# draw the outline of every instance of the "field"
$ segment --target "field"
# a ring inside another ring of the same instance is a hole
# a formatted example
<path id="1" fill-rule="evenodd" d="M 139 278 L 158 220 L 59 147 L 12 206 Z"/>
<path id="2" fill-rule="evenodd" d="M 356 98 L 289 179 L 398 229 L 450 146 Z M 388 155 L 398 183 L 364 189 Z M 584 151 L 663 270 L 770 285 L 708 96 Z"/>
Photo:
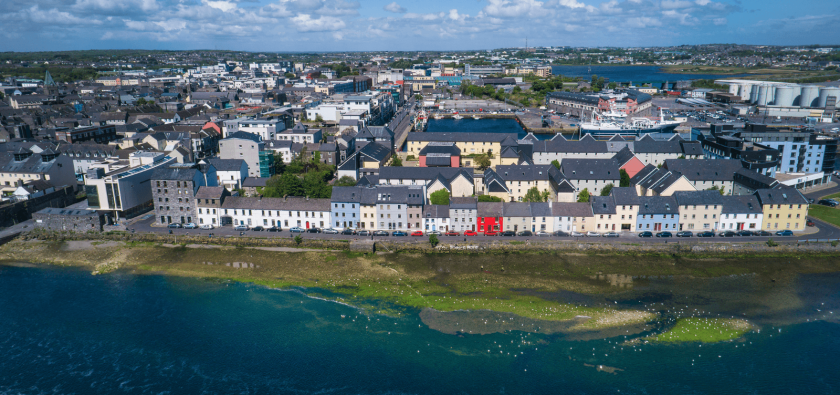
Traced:
<path id="1" fill-rule="evenodd" d="M 836 70 L 832 71 L 818 70 L 813 71 L 809 70 L 801 70 L 790 68 L 756 68 L 713 66 L 685 65 L 673 65 L 662 67 L 665 72 L 675 74 L 710 74 L 733 75 L 740 75 L 737 79 L 750 79 L 785 82 L 799 82 L 803 83 L 828 81 L 840 79 L 840 74 Z"/>

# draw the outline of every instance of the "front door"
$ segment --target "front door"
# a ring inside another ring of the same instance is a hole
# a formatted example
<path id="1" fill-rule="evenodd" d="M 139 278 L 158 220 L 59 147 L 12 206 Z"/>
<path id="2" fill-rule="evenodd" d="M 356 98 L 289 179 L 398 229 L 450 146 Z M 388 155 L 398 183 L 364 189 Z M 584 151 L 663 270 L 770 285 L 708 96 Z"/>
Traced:
<path id="1" fill-rule="evenodd" d="M 655 223 L 654 226 L 654 231 L 660 231 L 661 229 L 661 223 Z"/>
<path id="2" fill-rule="evenodd" d="M 310 228 L 310 224 L 309 221 L 306 221 L 306 229 L 309 229 Z"/>

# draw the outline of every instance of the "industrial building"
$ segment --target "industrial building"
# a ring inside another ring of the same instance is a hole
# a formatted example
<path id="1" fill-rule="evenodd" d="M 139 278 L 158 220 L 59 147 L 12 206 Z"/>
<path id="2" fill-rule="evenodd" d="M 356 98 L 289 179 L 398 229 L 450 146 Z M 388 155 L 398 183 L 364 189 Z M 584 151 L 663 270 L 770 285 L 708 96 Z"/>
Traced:
<path id="1" fill-rule="evenodd" d="M 797 117 L 811 117 L 829 121 L 833 117 L 837 100 L 840 96 L 840 87 L 834 86 L 824 86 L 813 84 L 798 84 L 778 82 L 747 80 L 736 80 L 724 79 L 714 81 L 718 84 L 727 85 L 729 94 L 740 98 L 740 100 L 756 106 L 759 112 L 768 116 Z"/>

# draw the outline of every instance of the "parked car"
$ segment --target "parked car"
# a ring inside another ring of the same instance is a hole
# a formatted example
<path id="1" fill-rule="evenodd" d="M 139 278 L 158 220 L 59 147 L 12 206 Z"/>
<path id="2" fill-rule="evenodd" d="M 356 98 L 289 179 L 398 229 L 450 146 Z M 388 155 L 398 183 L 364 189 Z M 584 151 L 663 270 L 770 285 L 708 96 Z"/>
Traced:
<path id="1" fill-rule="evenodd" d="M 404 236 L 408 236 L 408 233 L 403 231 L 394 231 L 392 234 L 392 236 L 402 237 Z"/>
<path id="2" fill-rule="evenodd" d="M 235 227 L 234 225 L 234 230 L 237 231 L 247 231 L 248 229 L 248 227 L 244 225 L 236 225 Z"/>
<path id="3" fill-rule="evenodd" d="M 305 229 L 298 227 L 293 227 L 288 230 L 292 233 L 304 233 L 305 231 Z"/>
<path id="4" fill-rule="evenodd" d="M 719 235 L 721 237 L 732 237 L 736 236 L 736 233 L 732 231 L 723 231 L 725 232 L 720 232 Z"/>
<path id="5" fill-rule="evenodd" d="M 463 235 L 466 236 L 477 236 L 477 234 L 476 232 L 471 230 L 466 230 L 468 231 L 464 231 Z"/>
<path id="6" fill-rule="evenodd" d="M 533 236 L 533 233 L 530 231 L 526 230 L 524 231 L 520 231 L 517 235 L 517 236 L 521 236 L 528 237 Z"/>
<path id="7" fill-rule="evenodd" d="M 814 221 L 813 221 L 809 219 L 807 220 L 806 221 L 806 226 L 812 227 L 816 226 Z"/>
<path id="8" fill-rule="evenodd" d="M 356 231 L 354 229 L 346 228 L 340 233 L 343 235 L 356 235 Z"/>
<path id="9" fill-rule="evenodd" d="M 656 233 L 656 237 L 665 238 L 669 238 L 673 236 L 672 232 L 664 231 L 662 232 L 660 232 Z"/>
<path id="10" fill-rule="evenodd" d="M 188 223 L 183 226 L 184 229 L 197 229 L 197 225 L 194 223 Z"/>
<path id="11" fill-rule="evenodd" d="M 313 227 L 306 230 L 308 231 L 306 232 L 311 233 L 319 233 L 322 231 L 319 228 Z"/>
<path id="12" fill-rule="evenodd" d="M 486 231 L 482 234 L 484 234 L 484 236 L 496 236 L 500 233 L 496 231 Z"/>
<path id="13" fill-rule="evenodd" d="M 322 233 L 327 234 L 337 234 L 340 232 L 336 229 L 332 228 L 325 228 Z"/>
<path id="14" fill-rule="evenodd" d="M 554 231 L 552 234 L 552 236 L 557 237 L 565 237 L 569 236 L 568 233 L 561 231 Z"/>
<path id="15" fill-rule="evenodd" d="M 516 232 L 512 231 L 505 231 L 500 233 L 501 236 L 510 237 L 516 236 Z"/>
<path id="16" fill-rule="evenodd" d="M 200 226 L 200 229 L 205 230 L 210 230 L 214 229 L 214 226 L 209 224 L 205 224 Z"/>
<path id="17" fill-rule="evenodd" d="M 280 227 L 274 226 L 270 226 L 272 227 L 266 228 L 266 231 L 271 232 L 280 232 L 282 229 Z"/>
<path id="18" fill-rule="evenodd" d="M 425 234 L 421 231 L 415 231 L 411 233 L 411 236 L 422 236 Z"/>
<path id="19" fill-rule="evenodd" d="M 569 234 L 573 237 L 583 237 L 587 235 L 581 232 L 573 231 Z"/>
<path id="20" fill-rule="evenodd" d="M 361 230 L 357 232 L 358 237 L 359 236 L 371 236 L 372 232 L 367 230 Z"/>
<path id="21" fill-rule="evenodd" d="M 701 232 L 697 233 L 697 237 L 715 237 L 715 233 L 710 231 L 704 231 L 706 232 Z"/>
<path id="22" fill-rule="evenodd" d="M 261 226 L 256 226 L 250 229 L 253 231 L 264 231 L 264 228 Z"/>
<path id="23" fill-rule="evenodd" d="M 638 234 L 638 237 L 642 237 L 647 238 L 653 237 L 653 233 L 649 231 L 645 231 Z"/>
<path id="24" fill-rule="evenodd" d="M 770 232 L 761 230 L 762 231 L 758 231 L 754 232 L 754 235 L 757 236 L 772 236 L 772 232 L 771 234 Z"/>
<path id="25" fill-rule="evenodd" d="M 693 232 L 691 231 L 682 231 L 676 233 L 676 237 L 691 237 L 693 236 Z"/>
<path id="26" fill-rule="evenodd" d="M 438 235 L 438 236 L 442 235 L 442 232 L 437 230 L 434 230 L 426 232 L 427 235 Z"/>
<path id="27" fill-rule="evenodd" d="M 752 236 L 753 236 L 753 232 L 748 230 L 741 230 L 735 233 L 739 236 L 747 237 Z"/>
<path id="28" fill-rule="evenodd" d="M 782 231 L 777 231 L 775 234 L 778 236 L 793 236 L 793 232 L 790 230 L 780 230 Z"/>
<path id="29" fill-rule="evenodd" d="M 818 201 L 819 206 L 820 205 L 823 205 L 831 207 L 835 207 L 839 204 L 837 202 L 829 199 L 822 199 Z"/>
<path id="30" fill-rule="evenodd" d="M 545 231 L 537 231 L 535 234 L 535 236 L 542 237 L 550 237 L 551 235 L 551 234 Z"/>
<path id="31" fill-rule="evenodd" d="M 620 237 L 620 233 L 616 232 L 608 232 L 603 234 L 603 237 Z"/>
<path id="32" fill-rule="evenodd" d="M 590 231 L 586 233 L 587 238 L 588 237 L 600 237 L 601 235 L 600 233 L 592 231 Z"/>
<path id="33" fill-rule="evenodd" d="M 447 236 L 459 236 L 460 234 L 459 232 L 455 231 L 449 231 L 444 234 Z"/>
<path id="34" fill-rule="evenodd" d="M 386 231 L 380 230 L 378 230 L 373 232 L 373 236 L 389 236 L 389 233 Z"/>
<path id="35" fill-rule="evenodd" d="M 172 223 L 168 225 L 168 228 L 181 228 L 181 224 L 177 223 Z"/>

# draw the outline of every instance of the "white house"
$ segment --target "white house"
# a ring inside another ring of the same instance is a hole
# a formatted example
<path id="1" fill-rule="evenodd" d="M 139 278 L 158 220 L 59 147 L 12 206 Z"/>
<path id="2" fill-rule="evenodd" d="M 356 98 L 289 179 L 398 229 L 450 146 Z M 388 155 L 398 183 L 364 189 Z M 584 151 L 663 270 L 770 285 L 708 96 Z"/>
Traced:
<path id="1" fill-rule="evenodd" d="M 749 230 L 754 231 L 762 229 L 763 217 L 762 207 L 755 195 L 741 195 L 739 196 L 722 196 L 723 201 L 722 210 L 720 216 L 720 230 L 730 230 L 734 231 L 745 230 Z"/>

